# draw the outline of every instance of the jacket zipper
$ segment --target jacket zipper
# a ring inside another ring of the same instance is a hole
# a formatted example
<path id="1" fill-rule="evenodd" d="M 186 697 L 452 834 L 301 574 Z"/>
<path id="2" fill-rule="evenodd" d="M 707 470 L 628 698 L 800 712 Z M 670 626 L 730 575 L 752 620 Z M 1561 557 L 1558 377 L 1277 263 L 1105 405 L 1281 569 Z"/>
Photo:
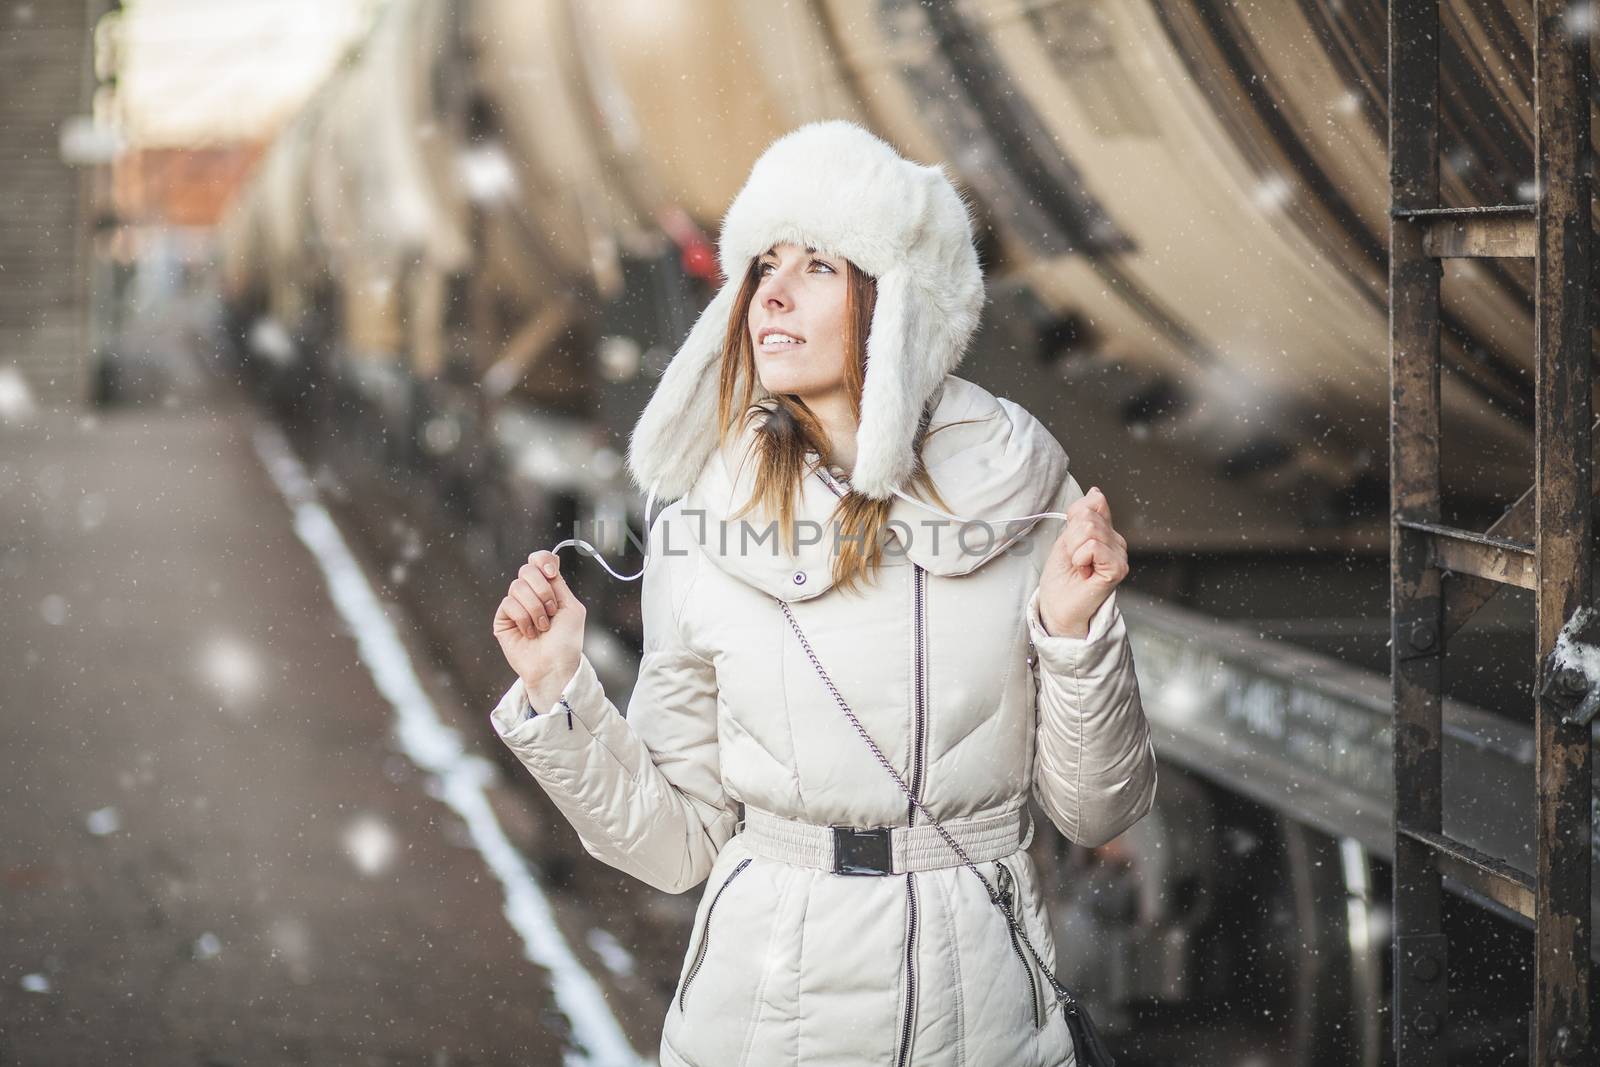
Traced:
<path id="1" fill-rule="evenodd" d="M 912 751 L 912 771 L 909 785 L 913 796 L 920 800 L 923 782 L 926 735 L 925 693 L 926 689 L 925 608 L 926 590 L 925 569 L 913 563 L 914 605 L 914 731 Z M 916 825 L 916 805 L 908 799 L 908 825 Z"/>
<path id="2" fill-rule="evenodd" d="M 906 876 L 908 911 L 908 921 L 906 946 L 906 995 L 899 1056 L 896 1060 L 896 1067 L 905 1067 L 909 1062 L 910 1049 L 917 994 L 915 958 L 918 918 L 918 906 L 915 885 L 915 872 L 908 872 Z"/>
<path id="3" fill-rule="evenodd" d="M 680 989 L 678 1001 L 680 1011 L 684 1010 L 685 997 L 689 986 L 696 974 L 706 954 L 709 938 L 712 914 L 720 897 L 734 878 L 752 862 L 751 858 L 745 858 L 738 863 L 720 886 L 707 909 L 699 945 L 694 959 Z"/>
<path id="4" fill-rule="evenodd" d="M 926 594 L 925 569 L 913 563 L 914 683 L 914 726 L 912 750 L 912 771 L 909 786 L 912 795 L 920 801 L 923 780 L 926 738 L 926 652 L 925 606 Z M 917 995 L 915 958 L 918 912 L 914 871 L 906 874 L 908 915 L 906 961 L 906 995 L 899 1056 L 896 1061 L 897 1067 L 908 1065 Z M 916 805 L 908 798 L 908 826 L 916 823 Z"/>
<path id="5" fill-rule="evenodd" d="M 1039 1029 L 1042 1025 L 1037 987 L 1034 974 L 1022 947 L 1015 928 L 1008 923 L 1008 932 L 1014 950 L 1023 968 L 1028 981 L 1035 1028 Z M 1021 919 L 1014 890 L 1015 879 L 1008 867 L 1003 863 L 996 861 L 996 875 L 1001 895 L 1019 923 Z"/>
<path id="6" fill-rule="evenodd" d="M 926 571 L 913 562 L 914 682 L 914 723 L 910 788 L 912 796 L 920 800 L 923 780 L 926 738 L 926 636 L 925 627 Z M 899 1053 L 896 1058 L 896 1067 L 906 1067 L 909 1059 L 917 990 L 915 964 L 918 911 L 914 871 L 906 874 L 907 898 L 906 996 Z M 843 496 L 844 491 L 826 470 L 819 465 L 818 472 L 836 495 Z M 916 804 L 908 799 L 908 825 L 916 825 Z"/>

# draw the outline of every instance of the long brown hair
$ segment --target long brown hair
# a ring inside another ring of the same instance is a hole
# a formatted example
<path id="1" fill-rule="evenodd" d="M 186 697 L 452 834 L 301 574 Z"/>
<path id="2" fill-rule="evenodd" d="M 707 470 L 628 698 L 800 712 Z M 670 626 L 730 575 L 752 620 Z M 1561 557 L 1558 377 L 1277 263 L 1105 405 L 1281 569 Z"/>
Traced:
<path id="1" fill-rule="evenodd" d="M 751 260 L 729 318 L 720 365 L 718 412 L 719 447 L 738 435 L 744 423 L 754 423 L 757 469 L 752 497 L 731 517 L 738 517 L 759 506 L 766 515 L 775 517 L 787 551 L 795 551 L 794 501 L 804 477 L 809 474 L 806 451 L 815 451 L 823 464 L 830 461 L 827 432 L 814 412 L 795 394 L 773 394 L 770 401 L 756 402 L 754 393 L 758 379 L 747 322 L 748 309 L 760 282 L 759 257 Z M 875 500 L 851 490 L 837 501 L 830 517 L 838 532 L 839 551 L 833 565 L 833 584 L 845 590 L 855 590 L 858 581 L 873 574 L 882 561 L 883 541 L 892 500 Z M 846 259 L 847 286 L 844 329 L 845 383 L 853 417 L 859 425 L 866 361 L 866 346 L 877 296 L 877 280 Z M 911 485 L 926 489 L 938 506 L 949 511 L 923 462 L 921 449 L 926 433 L 917 447 Z"/>

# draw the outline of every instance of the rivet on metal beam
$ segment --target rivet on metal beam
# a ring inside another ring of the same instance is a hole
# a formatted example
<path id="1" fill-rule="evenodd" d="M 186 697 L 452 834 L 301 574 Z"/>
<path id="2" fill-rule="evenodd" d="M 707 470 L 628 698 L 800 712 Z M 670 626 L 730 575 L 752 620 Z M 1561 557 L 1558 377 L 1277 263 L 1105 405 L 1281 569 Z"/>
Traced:
<path id="1" fill-rule="evenodd" d="M 1412 960 L 1412 973 L 1414 977 L 1423 982 L 1434 982 L 1440 975 L 1439 961 L 1435 957 L 1426 955 L 1419 955 Z"/>
<path id="2" fill-rule="evenodd" d="M 1419 622 L 1413 625 L 1409 639 L 1413 648 L 1420 650 L 1425 650 L 1433 647 L 1437 637 L 1436 627 L 1430 622 Z"/>

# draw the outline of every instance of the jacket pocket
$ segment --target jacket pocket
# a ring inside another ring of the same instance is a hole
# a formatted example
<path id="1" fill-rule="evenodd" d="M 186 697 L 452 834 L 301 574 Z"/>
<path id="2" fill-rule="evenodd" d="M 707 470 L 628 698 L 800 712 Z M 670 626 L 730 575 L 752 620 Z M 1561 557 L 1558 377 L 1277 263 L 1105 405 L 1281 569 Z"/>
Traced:
<path id="1" fill-rule="evenodd" d="M 687 992 L 706 956 L 712 931 L 712 922 L 717 904 L 733 880 L 753 861 L 748 857 L 741 860 L 730 872 L 716 892 L 707 908 L 700 932 L 699 942 L 692 962 L 684 978 L 679 991 L 678 1004 L 680 1012 L 684 1010 Z"/>
<path id="2" fill-rule="evenodd" d="M 1035 1029 L 1041 1028 L 1043 1024 L 1043 1012 L 1041 1008 L 1036 978 L 1033 967 L 1016 929 L 1009 923 L 1005 923 L 1013 950 L 1024 972 Z M 996 861 L 997 889 L 1018 923 L 1025 931 L 1023 911 L 1019 895 L 1016 891 L 1017 882 L 1009 867 L 1001 861 Z"/>

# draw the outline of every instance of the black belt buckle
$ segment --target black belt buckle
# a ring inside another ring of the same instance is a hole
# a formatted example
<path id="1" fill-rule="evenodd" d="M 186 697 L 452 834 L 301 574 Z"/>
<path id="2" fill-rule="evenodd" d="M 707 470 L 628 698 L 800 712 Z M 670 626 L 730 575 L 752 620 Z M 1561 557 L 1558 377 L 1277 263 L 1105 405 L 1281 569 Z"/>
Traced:
<path id="1" fill-rule="evenodd" d="M 855 875 L 886 875 L 892 873 L 892 852 L 890 836 L 891 826 L 863 829 L 835 825 L 829 827 L 833 832 L 834 858 L 833 873 Z"/>

